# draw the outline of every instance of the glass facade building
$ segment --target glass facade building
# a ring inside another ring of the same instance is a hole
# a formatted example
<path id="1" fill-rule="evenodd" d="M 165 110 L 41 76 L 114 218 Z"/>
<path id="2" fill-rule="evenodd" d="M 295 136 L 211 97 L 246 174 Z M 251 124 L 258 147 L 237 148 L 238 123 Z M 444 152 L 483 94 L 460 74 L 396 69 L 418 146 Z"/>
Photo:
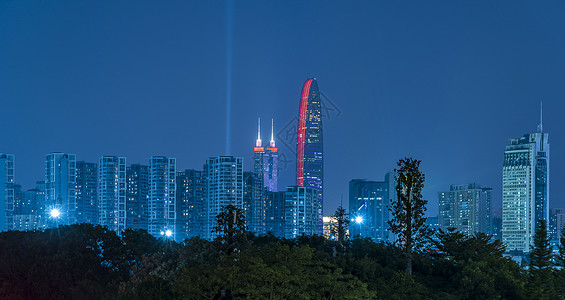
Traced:
<path id="1" fill-rule="evenodd" d="M 263 174 L 252 172 L 243 172 L 243 208 L 245 212 L 245 216 L 246 228 L 247 230 L 256 234 L 265 234 L 265 189 L 263 185 Z"/>
<path id="2" fill-rule="evenodd" d="M 284 237 L 288 239 L 293 239 L 301 236 L 302 235 L 314 235 L 319 234 L 318 227 L 319 190 L 314 188 L 295 186 L 291 186 L 286 189 L 284 198 L 285 202 L 284 215 Z"/>
<path id="3" fill-rule="evenodd" d="M 350 237 L 370 238 L 377 242 L 389 240 L 389 236 L 388 227 L 390 199 L 389 190 L 390 182 L 386 181 L 370 181 L 362 179 L 352 179 L 349 184 L 349 197 Z M 386 176 L 387 181 L 392 177 Z"/>
<path id="4" fill-rule="evenodd" d="M 300 104 L 297 139 L 297 167 L 296 184 L 297 186 L 314 188 L 318 190 L 318 218 L 317 229 L 319 235 L 323 235 L 323 222 L 322 218 L 323 204 L 323 141 L 321 100 L 317 82 L 315 79 L 308 79 L 303 86 Z"/>
<path id="5" fill-rule="evenodd" d="M 49 226 L 56 226 L 60 224 L 65 225 L 77 223 L 76 183 L 76 155 L 55 152 L 46 155 L 45 182 L 45 202 L 44 204 L 46 216 L 51 222 Z M 59 217 L 51 218 L 49 214 L 53 209 L 57 209 L 60 213 Z"/>
<path id="6" fill-rule="evenodd" d="M 549 215 L 549 148 L 548 133 L 542 133 L 540 124 L 540 132 L 527 134 L 520 138 L 510 139 L 510 144 L 505 148 L 502 175 L 503 190 L 502 197 L 502 241 L 506 246 L 508 250 L 515 250 L 529 252 L 532 244 L 537 220 L 544 220 L 548 223 Z"/>

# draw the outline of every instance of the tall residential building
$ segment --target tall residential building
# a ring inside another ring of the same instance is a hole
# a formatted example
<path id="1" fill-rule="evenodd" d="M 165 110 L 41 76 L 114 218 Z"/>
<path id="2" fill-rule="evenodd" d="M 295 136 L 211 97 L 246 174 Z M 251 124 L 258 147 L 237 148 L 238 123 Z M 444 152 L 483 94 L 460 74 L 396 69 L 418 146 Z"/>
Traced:
<path id="1" fill-rule="evenodd" d="M 152 156 L 150 160 L 149 169 L 149 233 L 155 236 L 160 236 L 172 239 L 176 238 L 175 228 L 176 224 L 176 159 L 163 156 Z"/>
<path id="2" fill-rule="evenodd" d="M 451 185 L 449 191 L 438 192 L 439 206 L 439 214 L 438 216 L 439 228 L 445 230 L 450 227 L 452 227 L 466 234 L 473 234 L 476 232 L 482 232 L 488 234 L 492 234 L 492 215 L 491 202 L 492 188 L 482 188 L 476 183 L 471 184 Z"/>
<path id="3" fill-rule="evenodd" d="M 378 242 L 382 241 L 384 242 L 389 240 L 388 226 L 390 201 L 389 188 L 391 184 L 389 180 L 394 180 L 394 176 L 386 175 L 386 181 L 370 181 L 362 179 L 354 179 L 349 182 L 349 204 L 350 230 L 350 237 L 370 238 Z"/>
<path id="4" fill-rule="evenodd" d="M 243 172 L 243 208 L 245 212 L 245 216 L 246 228 L 247 230 L 256 234 L 265 234 L 265 222 L 266 218 L 265 213 L 265 190 L 263 184 L 263 174 L 252 172 Z"/>
<path id="5" fill-rule="evenodd" d="M 243 158 L 230 156 L 209 157 L 204 166 L 204 174 L 207 182 L 205 208 L 206 214 L 205 227 L 204 225 L 205 232 L 204 237 L 210 240 L 214 239 L 217 235 L 213 228 L 217 226 L 216 217 L 223 209 L 226 205 L 233 205 L 243 210 Z"/>
<path id="6" fill-rule="evenodd" d="M 551 208 L 549 212 L 549 218 L 548 235 L 551 241 L 552 240 L 559 240 L 562 230 L 562 225 L 559 224 L 559 220 L 565 218 L 565 210 L 562 208 Z"/>
<path id="7" fill-rule="evenodd" d="M 97 192 L 98 184 L 98 165 L 94 163 L 82 161 L 76 161 L 76 168 L 77 172 L 76 181 L 76 191 L 77 213 L 77 223 L 83 223 L 98 224 L 98 196 Z"/>
<path id="8" fill-rule="evenodd" d="M 284 224 L 284 238 L 293 239 L 301 236 L 302 235 L 314 235 L 319 233 L 318 228 L 318 224 L 319 190 L 314 188 L 295 186 L 291 186 L 286 189 L 285 195 Z"/>
<path id="9" fill-rule="evenodd" d="M 45 192 L 45 213 L 50 214 L 51 211 L 56 210 L 60 213 L 55 219 L 51 220 L 54 227 L 59 224 L 66 225 L 77 223 L 76 183 L 76 155 L 54 152 L 46 155 Z M 49 219 L 49 215 L 45 216 Z"/>
<path id="10" fill-rule="evenodd" d="M 298 124 L 297 145 L 297 173 L 296 177 L 297 181 L 296 186 L 316 188 L 318 191 L 318 234 L 323 236 L 323 222 L 322 218 L 323 204 L 323 139 L 322 120 L 321 101 L 317 83 L 315 79 L 308 79 L 303 86 L 300 104 L 300 108 Z"/>
<path id="11" fill-rule="evenodd" d="M 188 169 L 177 173 L 177 215 L 177 240 L 180 241 L 197 236 L 201 237 L 204 235 L 205 215 L 204 203 L 205 199 L 206 183 L 203 172 L 199 170 Z"/>
<path id="12" fill-rule="evenodd" d="M 126 200 L 126 228 L 139 229 L 148 230 L 148 223 L 149 215 L 148 211 L 149 201 L 149 168 L 147 165 L 133 164 L 126 168 L 127 185 Z"/>
<path id="13" fill-rule="evenodd" d="M 265 210 L 265 234 L 271 234 L 277 237 L 284 237 L 285 213 L 285 191 L 273 192 L 266 191 Z"/>
<path id="14" fill-rule="evenodd" d="M 0 232 L 4 231 L 11 230 L 13 225 L 14 201 L 14 166 L 15 162 L 14 155 L 8 154 L 0 154 Z"/>
<path id="15" fill-rule="evenodd" d="M 536 221 L 543 220 L 548 223 L 549 215 L 549 169 L 550 147 L 548 139 L 549 133 L 543 133 L 542 122 L 539 127 L 539 132 L 527 134 L 520 138 L 510 139 L 510 145 L 505 147 L 502 177 L 503 188 L 502 199 L 502 241 L 506 246 L 508 250 L 515 250 L 529 252 L 532 244 L 535 231 Z"/>
<path id="16" fill-rule="evenodd" d="M 254 150 L 254 173 L 262 174 L 263 180 L 263 185 L 268 191 L 273 192 L 278 191 L 278 151 L 274 139 L 274 121 L 271 122 L 271 139 L 268 148 L 263 147 L 260 135 L 260 120 L 259 118 L 258 131 L 258 136 Z"/>
<path id="17" fill-rule="evenodd" d="M 126 158 L 114 156 L 102 156 L 99 160 L 99 177 L 98 194 L 99 204 L 98 206 L 99 224 L 120 234 L 126 229 Z"/>

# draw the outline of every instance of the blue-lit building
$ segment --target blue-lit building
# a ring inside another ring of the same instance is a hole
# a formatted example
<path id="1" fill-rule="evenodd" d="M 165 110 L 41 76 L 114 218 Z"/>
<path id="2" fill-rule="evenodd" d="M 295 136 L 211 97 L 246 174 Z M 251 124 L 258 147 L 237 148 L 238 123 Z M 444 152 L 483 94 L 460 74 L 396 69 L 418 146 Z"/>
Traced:
<path id="1" fill-rule="evenodd" d="M 243 210 L 243 158 L 230 156 L 219 156 L 217 157 L 210 157 L 206 162 L 204 166 L 204 174 L 206 181 L 206 193 L 205 210 L 206 214 L 204 230 L 205 229 L 204 237 L 210 240 L 214 239 L 218 234 L 213 230 L 217 225 L 216 216 L 223 211 L 223 208 L 228 205 L 233 205 Z"/>
<path id="2" fill-rule="evenodd" d="M 77 222 L 76 184 L 76 155 L 54 152 L 46 155 L 45 180 L 45 200 L 44 204 L 46 217 L 49 221 L 48 226 L 69 225 Z M 57 214 L 52 214 L 53 211 L 57 211 Z"/>
<path id="3" fill-rule="evenodd" d="M 127 183 L 126 200 L 126 228 L 139 229 L 148 230 L 148 224 L 149 214 L 148 210 L 149 202 L 149 168 L 147 165 L 133 164 L 126 168 L 126 179 Z"/>
<path id="4" fill-rule="evenodd" d="M 243 172 L 243 208 L 245 212 L 245 216 L 246 228 L 247 230 L 256 234 L 265 234 L 265 222 L 266 218 L 265 213 L 265 194 L 266 190 L 263 185 L 263 174 L 252 172 Z"/>
<path id="5" fill-rule="evenodd" d="M 285 191 L 273 192 L 267 191 L 265 199 L 265 234 L 271 234 L 277 237 L 285 237 Z"/>
<path id="6" fill-rule="evenodd" d="M 174 240 L 176 237 L 175 228 L 177 223 L 176 218 L 176 159 L 163 156 L 152 156 L 150 160 L 149 167 L 149 233 L 157 237 L 169 238 Z"/>
<path id="7" fill-rule="evenodd" d="M 451 185 L 449 191 L 444 191 L 438 192 L 438 202 L 439 204 L 438 217 L 439 228 L 446 230 L 451 227 L 470 235 L 479 232 L 488 234 L 492 234 L 492 213 L 491 200 L 492 188 L 483 188 L 479 185 L 475 183 L 467 184 Z"/>
<path id="8" fill-rule="evenodd" d="M 188 169 L 177 173 L 177 223 L 177 234 L 176 239 L 179 241 L 198 236 L 204 236 L 205 214 L 204 204 L 205 199 L 206 183 L 204 177 L 203 171 L 199 170 Z"/>
<path id="9" fill-rule="evenodd" d="M 8 154 L 0 154 L 0 232 L 4 231 L 11 230 L 13 225 L 14 201 L 14 172 L 15 160 L 14 155 Z"/>
<path id="10" fill-rule="evenodd" d="M 351 238 L 361 237 L 362 238 L 370 238 L 378 242 L 382 241 L 385 242 L 389 240 L 389 229 L 388 225 L 390 200 L 393 196 L 394 192 L 389 190 L 395 185 L 390 181 L 394 181 L 394 176 L 390 173 L 386 176 L 385 181 L 370 181 L 362 179 L 354 179 L 349 182 L 349 210 L 350 224 L 349 229 Z"/>
<path id="11" fill-rule="evenodd" d="M 98 224 L 98 195 L 97 191 L 98 185 L 98 167 L 97 163 L 81 161 L 76 161 L 76 192 L 77 214 L 77 223 L 83 223 Z"/>
<path id="12" fill-rule="evenodd" d="M 99 166 L 98 199 L 99 224 L 119 234 L 121 234 L 126 228 L 126 158 L 114 156 L 102 156 L 99 160 Z"/>
<path id="13" fill-rule="evenodd" d="M 542 220 L 549 223 L 549 177 L 550 155 L 549 134 L 543 132 L 543 128 L 540 123 L 539 132 L 527 134 L 519 138 L 510 139 L 510 145 L 507 145 L 504 154 L 502 177 L 503 190 L 502 197 L 502 241 L 506 246 L 508 250 L 514 250 L 526 252 L 530 252 L 530 248 L 533 243 L 533 238 L 537 221 Z"/>
<path id="14" fill-rule="evenodd" d="M 271 139 L 268 147 L 263 147 L 260 135 L 260 121 L 259 119 L 258 136 L 254 149 L 254 155 L 253 159 L 254 167 L 254 172 L 262 175 L 263 186 L 267 191 L 272 192 L 278 191 L 278 151 L 274 139 L 274 121 L 271 122 Z"/>
<path id="15" fill-rule="evenodd" d="M 323 221 L 322 217 L 323 205 L 323 143 L 322 117 L 321 102 L 317 81 L 314 79 L 308 79 L 303 86 L 300 103 L 297 138 L 297 164 L 296 185 L 302 187 L 308 187 L 318 189 L 318 218 L 317 229 L 319 235 L 323 235 Z"/>
<path id="16" fill-rule="evenodd" d="M 285 203 L 284 212 L 284 237 L 290 239 L 296 238 L 302 235 L 315 235 L 319 233 L 318 226 L 319 190 L 315 188 L 296 186 L 291 186 L 286 189 L 284 196 Z"/>

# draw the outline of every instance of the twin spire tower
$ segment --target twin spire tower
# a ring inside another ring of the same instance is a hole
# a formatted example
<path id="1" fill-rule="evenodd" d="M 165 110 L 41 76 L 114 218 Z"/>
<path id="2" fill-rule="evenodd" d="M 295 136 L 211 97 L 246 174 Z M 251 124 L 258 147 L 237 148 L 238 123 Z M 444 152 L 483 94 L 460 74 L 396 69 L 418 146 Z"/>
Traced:
<path id="1" fill-rule="evenodd" d="M 260 117 L 258 120 L 258 134 L 254 150 L 254 172 L 257 173 L 262 174 L 263 182 L 263 186 L 269 191 L 274 192 L 278 192 L 278 150 L 276 147 L 274 139 L 274 121 L 271 122 L 271 138 L 269 146 L 266 148 L 262 146 Z"/>

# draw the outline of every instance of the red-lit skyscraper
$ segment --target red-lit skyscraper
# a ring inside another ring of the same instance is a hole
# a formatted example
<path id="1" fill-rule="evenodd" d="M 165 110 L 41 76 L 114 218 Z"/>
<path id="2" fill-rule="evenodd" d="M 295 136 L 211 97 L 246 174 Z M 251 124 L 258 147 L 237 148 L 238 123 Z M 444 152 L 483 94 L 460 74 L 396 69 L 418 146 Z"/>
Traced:
<path id="1" fill-rule="evenodd" d="M 321 102 L 320 95 L 317 83 L 315 79 L 308 79 L 303 86 L 300 104 L 300 109 L 298 125 L 297 146 L 297 186 L 310 187 L 318 189 L 318 195 L 319 207 L 318 211 L 319 223 L 318 230 L 320 235 L 323 234 L 323 223 L 322 219 L 323 199 L 323 142 Z"/>

